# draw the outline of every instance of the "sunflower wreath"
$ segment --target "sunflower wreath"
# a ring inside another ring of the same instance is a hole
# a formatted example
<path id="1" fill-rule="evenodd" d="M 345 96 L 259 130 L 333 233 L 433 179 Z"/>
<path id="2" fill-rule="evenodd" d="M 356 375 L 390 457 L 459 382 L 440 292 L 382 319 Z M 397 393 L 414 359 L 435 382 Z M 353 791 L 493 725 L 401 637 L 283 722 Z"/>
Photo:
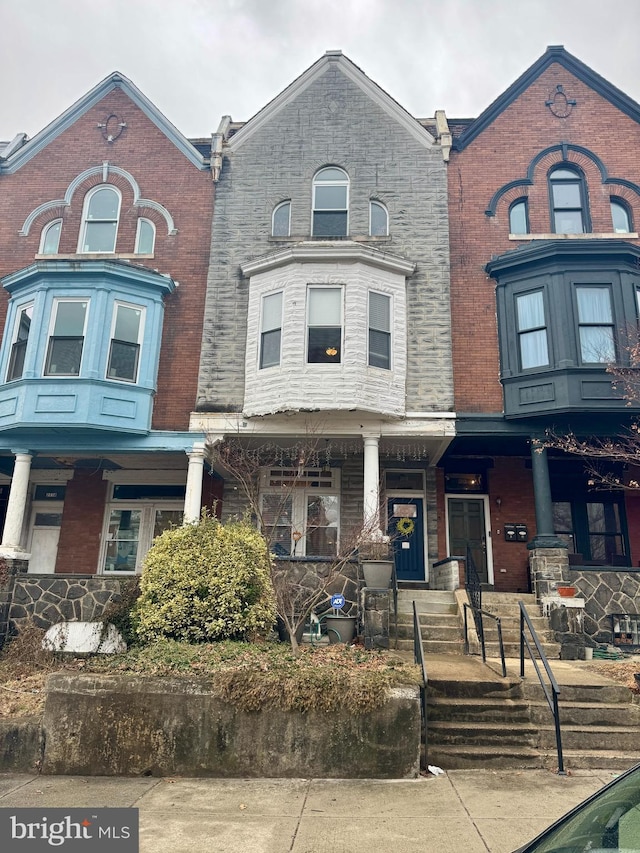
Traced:
<path id="1" fill-rule="evenodd" d="M 396 526 L 396 529 L 399 534 L 404 536 L 408 536 L 412 534 L 415 528 L 415 524 L 413 520 L 407 517 L 402 517 L 404 518 L 399 519 Z"/>

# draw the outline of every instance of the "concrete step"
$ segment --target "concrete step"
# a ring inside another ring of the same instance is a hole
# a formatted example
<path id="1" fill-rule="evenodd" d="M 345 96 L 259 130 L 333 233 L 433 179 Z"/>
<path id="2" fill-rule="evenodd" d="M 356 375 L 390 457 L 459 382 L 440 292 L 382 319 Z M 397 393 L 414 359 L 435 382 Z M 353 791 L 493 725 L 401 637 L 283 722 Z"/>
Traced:
<path id="1" fill-rule="evenodd" d="M 475 720 L 483 722 L 510 722 L 530 723 L 529 703 L 519 699 L 500 698 L 490 699 L 486 697 L 480 698 L 456 698 L 453 703 L 449 698 L 430 696 L 427 703 L 428 707 L 428 720 L 464 720 Z M 547 718 L 544 719 L 544 723 L 548 722 L 549 712 L 547 708 Z"/>
<path id="2" fill-rule="evenodd" d="M 437 720 L 429 720 L 428 729 L 430 742 L 439 744 L 478 745 L 484 749 L 488 746 L 505 746 L 537 748 L 538 744 L 538 728 L 527 722 L 514 722 L 503 720 L 498 722 L 471 720 Z"/>
<path id="3" fill-rule="evenodd" d="M 460 680 L 456 681 L 429 676 L 427 696 L 429 702 L 442 698 L 451 703 L 454 708 L 459 700 L 476 698 L 485 701 L 512 699 L 522 699 L 522 683 L 519 678 L 502 678 L 497 676 L 487 667 L 483 667 L 473 680 Z M 429 662 L 427 658 L 427 672 L 429 675 Z"/>
<path id="4" fill-rule="evenodd" d="M 526 605 L 533 605 L 538 606 L 535 595 L 531 593 L 504 593 L 491 591 L 483 592 L 482 597 L 483 607 L 490 609 L 486 605 L 498 606 L 504 604 L 517 608 L 520 600 Z"/>
<path id="5" fill-rule="evenodd" d="M 573 685 L 561 684 L 560 689 L 559 702 L 562 708 L 568 703 L 577 702 L 587 703 L 591 705 L 600 703 L 611 704 L 619 704 L 630 709 L 632 705 L 632 695 L 629 689 L 621 685 L 612 684 L 604 685 Z M 544 696 L 542 688 L 538 681 L 527 678 L 522 683 L 522 694 L 524 698 L 534 701 L 544 701 Z"/>
<path id="6" fill-rule="evenodd" d="M 558 643 L 540 642 L 545 655 L 550 662 L 559 659 L 560 651 L 560 646 Z M 503 640 L 505 657 L 508 658 L 520 658 L 520 647 L 519 640 L 510 642 Z M 487 658 L 494 658 L 499 659 L 500 655 L 499 645 L 497 641 L 488 643 L 485 639 L 485 650 Z"/>
<path id="7" fill-rule="evenodd" d="M 565 769 L 572 770 L 594 770 L 603 769 L 623 772 L 640 762 L 640 752 L 634 751 L 623 754 L 617 750 L 592 750 L 586 751 L 578 749 L 563 749 L 563 757 Z M 556 770 L 558 765 L 556 750 L 539 751 L 543 768 L 550 770 Z"/>
<path id="8" fill-rule="evenodd" d="M 403 598 L 399 597 L 397 605 L 398 613 L 413 613 L 413 602 L 415 599 L 418 613 L 444 613 L 453 614 L 457 613 L 457 605 L 452 596 L 449 600 L 437 599 L 432 600 L 421 598 L 423 599 Z"/>
<path id="9" fill-rule="evenodd" d="M 478 749 L 474 746 L 470 746 L 458 744 L 439 744 L 428 741 L 428 763 L 441 767 L 445 770 L 462 769 L 538 769 L 543 767 L 543 758 L 538 750 L 524 746 L 489 746 Z"/>
<path id="10" fill-rule="evenodd" d="M 421 626 L 421 634 L 423 641 L 432 640 L 454 641 L 462 640 L 462 630 L 457 622 L 453 624 L 427 624 Z M 399 623 L 397 635 L 399 639 L 413 639 L 413 624 L 403 624 Z"/>
<path id="11" fill-rule="evenodd" d="M 425 654 L 449 654 L 459 656 L 464 654 L 464 642 L 460 639 L 451 641 L 443 640 L 423 640 L 423 647 Z M 397 650 L 408 651 L 413 650 L 413 639 L 407 639 L 397 638 Z M 392 646 L 396 648 L 396 641 L 392 639 Z"/>
<path id="12" fill-rule="evenodd" d="M 421 627 L 434 626 L 434 625 L 453 626 L 461 627 L 461 623 L 457 613 L 420 613 L 418 616 Z M 413 613 L 397 613 L 397 619 L 398 625 L 409 626 L 413 629 Z M 394 614 L 391 614 L 391 622 L 395 622 Z"/>
<path id="13" fill-rule="evenodd" d="M 578 725 L 568 725 L 563 722 L 561 710 L 561 734 L 563 749 L 571 749 L 586 752 L 599 750 L 603 747 L 615 748 L 620 754 L 636 751 L 640 743 L 640 729 L 634 727 Z M 538 737 L 536 744 L 538 748 L 550 750 L 556 745 L 555 728 L 551 725 L 537 727 Z"/>
<path id="14" fill-rule="evenodd" d="M 592 726 L 618 726 L 623 727 L 638 726 L 638 742 L 640 746 L 640 708 L 634 705 L 611 703 L 563 702 L 561 693 L 559 704 L 561 724 L 563 728 L 567 725 Z M 549 707 L 546 702 L 529 702 L 528 704 L 531 721 L 535 724 L 547 725 L 552 716 Z"/>

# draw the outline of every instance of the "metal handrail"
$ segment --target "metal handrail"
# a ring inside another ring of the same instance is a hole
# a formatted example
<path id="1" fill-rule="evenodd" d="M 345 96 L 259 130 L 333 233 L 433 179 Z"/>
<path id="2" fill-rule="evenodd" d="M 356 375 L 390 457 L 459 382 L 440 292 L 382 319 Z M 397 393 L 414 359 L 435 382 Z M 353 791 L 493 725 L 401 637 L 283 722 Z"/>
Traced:
<path id="1" fill-rule="evenodd" d="M 416 601 L 414 599 L 413 604 L 413 625 L 414 647 L 414 662 L 421 667 L 422 681 L 420 688 L 422 730 L 424 750 L 425 769 L 427 765 L 428 728 L 427 711 L 427 695 L 428 677 L 425 659 L 421 628 L 418 614 Z"/>
<path id="2" fill-rule="evenodd" d="M 472 555 L 471 548 L 467 545 L 465 563 L 465 584 L 474 617 L 477 632 L 482 643 L 484 642 L 483 635 L 483 626 L 481 617 L 479 615 L 482 609 L 482 589 L 481 580 Z"/>
<path id="3" fill-rule="evenodd" d="M 485 610 L 480 609 L 477 613 L 482 624 L 482 617 L 486 616 L 496 621 L 501 662 L 502 674 L 503 678 L 507 676 L 507 672 L 501 623 L 501 618 Z M 464 612 L 464 624 L 465 654 L 469 654 L 468 625 L 467 610 L 471 610 L 474 617 L 474 623 L 477 623 L 476 613 L 470 604 L 466 603 L 463 604 Z M 478 634 L 481 647 L 481 651 L 483 663 L 486 663 L 486 654 L 484 628 Z"/>
<path id="4" fill-rule="evenodd" d="M 566 776 L 564 768 L 558 700 L 560 689 L 558 685 L 529 616 L 522 601 L 519 601 L 520 613 L 520 677 L 525 678 L 525 663 L 524 654 L 525 646 L 532 662 L 540 683 L 548 705 L 552 713 L 554 720 L 558 761 L 558 773 Z M 525 632 L 525 624 L 528 629 L 549 680 L 551 692 L 544 680 L 531 646 Z"/>
<path id="5" fill-rule="evenodd" d="M 399 648 L 398 647 L 398 586 L 396 568 L 395 552 L 394 554 L 392 564 L 392 573 L 391 584 L 393 600 L 394 621 L 395 649 Z"/>

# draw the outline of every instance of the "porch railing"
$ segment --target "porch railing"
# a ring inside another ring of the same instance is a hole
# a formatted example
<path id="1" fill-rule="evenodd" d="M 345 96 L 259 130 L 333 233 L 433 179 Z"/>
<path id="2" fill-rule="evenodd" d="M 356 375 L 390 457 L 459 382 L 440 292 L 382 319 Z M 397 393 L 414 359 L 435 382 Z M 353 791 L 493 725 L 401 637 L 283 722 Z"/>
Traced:
<path id="1" fill-rule="evenodd" d="M 427 692 L 428 681 L 428 677 L 424 653 L 424 649 L 420 622 L 418 614 L 416 601 L 414 599 L 413 604 L 413 626 L 414 648 L 414 662 L 421 667 L 422 682 L 420 689 L 421 717 L 422 737 L 424 752 L 424 768 L 426 769 L 428 762 L 427 748 L 428 744 Z"/>
<path id="2" fill-rule="evenodd" d="M 465 654 L 469 654 L 468 623 L 467 612 L 471 610 L 474 616 L 474 623 L 477 623 L 478 618 L 483 626 L 483 617 L 488 617 L 496 622 L 498 641 L 500 654 L 502 677 L 507 677 L 507 672 L 501 623 L 501 619 L 494 614 L 481 609 L 477 615 L 469 604 L 464 603 L 464 632 Z M 486 651 L 484 626 L 482 632 L 478 632 L 481 649 L 482 660 L 486 664 Z"/>
<path id="3" fill-rule="evenodd" d="M 482 608 L 482 589 L 481 582 L 470 547 L 467 547 L 466 551 L 465 566 L 465 585 L 474 618 L 477 634 L 482 645 L 484 648 L 484 641 L 483 626 L 481 614 Z"/>
<path id="4" fill-rule="evenodd" d="M 519 601 L 520 613 L 520 677 L 525 678 L 525 648 L 531 661 L 554 719 L 558 765 L 558 771 L 559 775 L 565 775 L 563 759 L 561 730 L 559 713 L 558 698 L 560 690 L 533 625 L 522 601 Z M 527 629 L 546 673 L 549 683 L 545 682 L 530 642 L 525 633 L 525 628 Z"/>

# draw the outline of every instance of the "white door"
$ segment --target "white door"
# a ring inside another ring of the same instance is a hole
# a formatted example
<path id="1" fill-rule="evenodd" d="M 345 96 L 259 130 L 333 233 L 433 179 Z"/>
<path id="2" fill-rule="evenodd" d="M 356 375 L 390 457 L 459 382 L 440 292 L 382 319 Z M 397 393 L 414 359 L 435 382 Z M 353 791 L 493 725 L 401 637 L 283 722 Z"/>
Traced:
<path id="1" fill-rule="evenodd" d="M 45 507 L 33 505 L 29 547 L 30 556 L 29 565 L 29 573 L 53 574 L 55 569 L 62 516 L 63 503 L 57 504 L 48 503 Z"/>

